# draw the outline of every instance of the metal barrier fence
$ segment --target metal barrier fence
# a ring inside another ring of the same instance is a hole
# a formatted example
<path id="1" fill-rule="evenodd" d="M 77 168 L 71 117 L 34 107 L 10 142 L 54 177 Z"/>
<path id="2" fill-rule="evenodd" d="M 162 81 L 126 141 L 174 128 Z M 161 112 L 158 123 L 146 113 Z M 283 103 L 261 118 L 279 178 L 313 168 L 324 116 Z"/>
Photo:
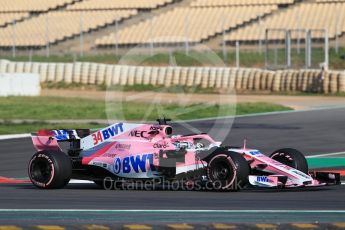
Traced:
<path id="1" fill-rule="evenodd" d="M 265 36 L 265 64 L 266 68 L 271 69 L 307 68 L 319 68 L 321 67 L 328 68 L 329 62 L 329 39 L 327 29 L 266 29 Z"/>

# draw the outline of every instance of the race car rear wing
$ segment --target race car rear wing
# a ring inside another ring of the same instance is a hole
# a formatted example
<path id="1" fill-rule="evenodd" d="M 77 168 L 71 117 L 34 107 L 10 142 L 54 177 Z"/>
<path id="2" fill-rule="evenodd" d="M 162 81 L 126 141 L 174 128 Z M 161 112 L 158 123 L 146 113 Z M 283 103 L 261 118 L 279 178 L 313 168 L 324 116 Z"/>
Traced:
<path id="1" fill-rule="evenodd" d="M 71 142 L 71 148 L 78 150 L 83 150 L 92 148 L 97 146 L 107 141 L 112 138 L 116 137 L 132 130 L 141 126 L 146 126 L 142 124 L 123 123 L 119 122 L 106 127 L 102 129 L 96 131 L 92 133 L 90 129 L 80 129 L 70 130 L 66 129 L 52 130 L 40 130 L 36 133 L 32 133 L 32 140 L 35 147 L 39 151 L 47 149 L 61 150 L 57 142 Z"/>
<path id="2" fill-rule="evenodd" d="M 56 130 L 39 130 L 36 135 L 39 136 L 48 136 L 53 137 L 57 139 L 57 141 L 67 141 L 71 140 L 80 139 L 86 136 L 90 135 L 90 129 L 77 129 L 73 130 L 69 129 L 58 129 Z"/>
<path id="3" fill-rule="evenodd" d="M 91 130 L 87 129 L 86 129 L 64 130 L 60 129 L 62 130 L 40 130 L 36 133 L 32 133 L 31 135 L 33 144 L 35 148 L 39 151 L 46 150 L 50 150 L 61 151 L 61 149 L 59 145 L 58 146 L 58 142 L 75 142 L 76 140 L 79 142 L 81 138 L 82 138 L 89 135 Z"/>

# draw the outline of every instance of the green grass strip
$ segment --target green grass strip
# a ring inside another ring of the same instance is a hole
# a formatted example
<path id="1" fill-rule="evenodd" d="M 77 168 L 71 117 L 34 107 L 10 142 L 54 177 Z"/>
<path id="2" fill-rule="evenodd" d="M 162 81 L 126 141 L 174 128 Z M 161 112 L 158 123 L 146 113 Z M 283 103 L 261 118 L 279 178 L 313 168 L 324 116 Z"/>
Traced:
<path id="1" fill-rule="evenodd" d="M 162 103 L 155 104 L 123 101 L 110 102 L 106 104 L 103 100 L 93 100 L 77 98 L 45 97 L 8 97 L 6 98 L 0 98 L 0 119 L 8 120 L 17 119 L 51 120 L 68 119 L 105 119 L 109 118 L 115 120 L 142 120 L 153 121 L 162 116 L 168 117 L 174 120 L 184 120 L 205 118 L 249 114 L 256 113 L 283 111 L 291 110 L 291 108 L 270 103 L 250 103 L 226 104 L 222 105 L 216 104 L 208 104 L 200 103 L 185 105 Z"/>
<path id="2" fill-rule="evenodd" d="M 310 169 L 317 168 L 323 168 L 340 167 L 344 167 L 345 169 L 345 157 L 341 158 L 307 158 L 307 161 Z"/>

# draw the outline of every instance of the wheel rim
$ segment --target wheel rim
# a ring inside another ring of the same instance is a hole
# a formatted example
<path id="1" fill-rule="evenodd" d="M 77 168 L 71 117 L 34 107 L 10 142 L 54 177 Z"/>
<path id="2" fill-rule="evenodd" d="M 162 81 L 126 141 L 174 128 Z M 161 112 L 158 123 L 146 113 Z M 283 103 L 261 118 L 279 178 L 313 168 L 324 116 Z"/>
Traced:
<path id="1" fill-rule="evenodd" d="M 213 178 L 217 179 L 221 181 L 226 180 L 231 176 L 231 170 L 229 166 L 229 165 L 224 162 L 218 162 L 214 164 L 214 167 L 212 171 Z"/>
<path id="2" fill-rule="evenodd" d="M 233 183 L 235 181 L 236 173 L 235 167 L 233 163 L 225 156 L 218 156 L 211 160 L 209 167 L 208 174 L 209 172 L 209 177 L 214 184 L 220 184 L 222 189 L 225 189 L 230 187 Z"/>
<path id="3" fill-rule="evenodd" d="M 43 158 L 37 158 L 39 159 L 35 159 L 31 164 L 30 169 L 30 175 L 32 180 L 43 184 L 47 184 L 51 179 L 52 175 L 52 166 L 48 161 L 47 159 Z"/>

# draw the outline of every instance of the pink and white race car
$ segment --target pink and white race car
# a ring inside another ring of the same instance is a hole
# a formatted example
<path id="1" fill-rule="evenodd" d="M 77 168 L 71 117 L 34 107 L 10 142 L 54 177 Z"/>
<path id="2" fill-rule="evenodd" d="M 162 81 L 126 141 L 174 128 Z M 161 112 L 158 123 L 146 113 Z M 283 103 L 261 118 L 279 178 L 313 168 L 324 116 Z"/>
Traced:
<path id="1" fill-rule="evenodd" d="M 109 181 L 121 183 L 151 181 L 157 185 L 175 181 L 193 188 L 225 190 L 237 190 L 251 186 L 281 188 L 321 186 L 340 183 L 340 175 L 335 173 L 317 172 L 309 173 L 307 162 L 303 154 L 294 149 L 288 148 L 277 150 L 268 157 L 258 150 L 226 146 L 221 145 L 206 134 L 180 135 L 173 135 L 173 130 L 166 119 L 158 119 L 158 124 L 146 124 L 116 123 L 110 126 L 92 133 L 88 129 L 66 130 L 42 130 L 32 134 L 32 140 L 37 151 L 30 160 L 28 167 L 28 172 L 31 182 L 36 186 L 43 189 L 62 188 L 67 185 L 70 179 L 83 179 L 90 180 L 101 186 L 105 186 Z M 59 142 L 66 142 L 70 145 L 65 145 Z"/>

